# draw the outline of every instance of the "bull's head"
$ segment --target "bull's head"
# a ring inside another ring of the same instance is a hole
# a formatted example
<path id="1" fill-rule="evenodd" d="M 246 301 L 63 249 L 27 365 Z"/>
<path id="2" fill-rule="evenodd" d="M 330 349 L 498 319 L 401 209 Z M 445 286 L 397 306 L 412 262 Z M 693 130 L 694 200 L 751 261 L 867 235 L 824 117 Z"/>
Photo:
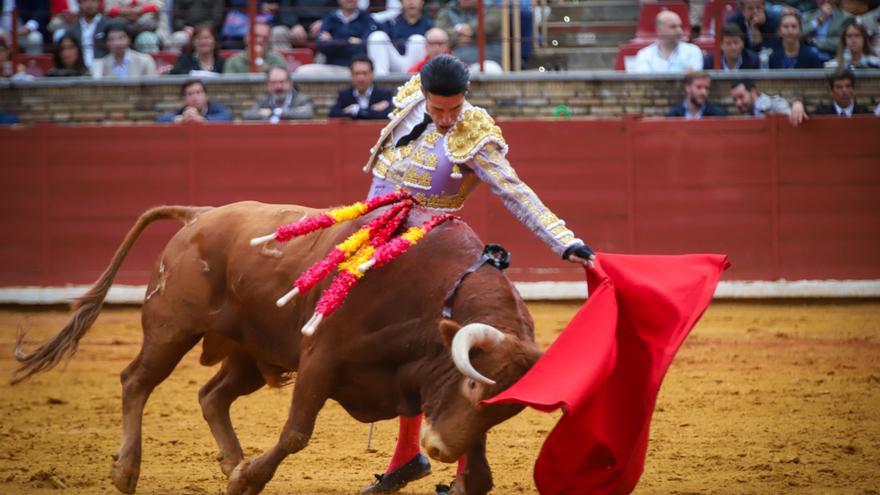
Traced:
<path id="1" fill-rule="evenodd" d="M 440 331 L 444 341 L 451 354 L 456 371 L 446 376 L 439 388 L 424 405 L 425 418 L 422 425 L 421 444 L 430 457 L 443 462 L 452 462 L 483 438 L 491 427 L 511 417 L 522 410 L 522 406 L 506 404 L 484 406 L 480 402 L 495 395 L 511 385 L 530 369 L 540 356 L 540 351 L 532 340 L 527 341 L 488 325 L 480 323 L 473 323 L 462 326 L 451 320 L 441 320 Z"/>

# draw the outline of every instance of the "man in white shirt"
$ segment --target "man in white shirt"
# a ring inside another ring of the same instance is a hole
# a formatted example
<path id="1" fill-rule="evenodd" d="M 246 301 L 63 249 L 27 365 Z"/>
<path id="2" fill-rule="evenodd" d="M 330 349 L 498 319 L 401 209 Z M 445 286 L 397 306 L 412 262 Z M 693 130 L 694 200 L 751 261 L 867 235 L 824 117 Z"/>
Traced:
<path id="1" fill-rule="evenodd" d="M 703 58 L 701 50 L 695 45 L 682 41 L 682 21 L 676 13 L 667 10 L 659 13 L 656 18 L 656 26 L 658 41 L 640 50 L 632 63 L 627 64 L 627 73 L 660 73 L 697 71 L 703 69 Z"/>

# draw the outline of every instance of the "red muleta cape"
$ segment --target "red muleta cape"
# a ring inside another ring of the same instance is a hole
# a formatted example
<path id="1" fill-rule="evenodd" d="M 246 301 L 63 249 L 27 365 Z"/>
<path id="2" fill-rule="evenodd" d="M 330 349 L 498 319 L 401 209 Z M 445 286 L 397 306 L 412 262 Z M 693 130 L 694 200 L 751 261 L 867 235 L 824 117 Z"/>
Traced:
<path id="1" fill-rule="evenodd" d="M 520 403 L 548 413 L 562 407 L 565 413 L 544 443 L 535 465 L 534 478 L 538 490 L 542 495 L 607 494 L 631 493 L 643 471 L 651 418 L 661 382 L 679 347 L 710 303 L 722 271 L 730 265 L 725 255 L 647 256 L 602 253 L 597 269 L 587 271 L 589 298 L 565 329 L 531 370 L 512 386 L 484 403 Z"/>

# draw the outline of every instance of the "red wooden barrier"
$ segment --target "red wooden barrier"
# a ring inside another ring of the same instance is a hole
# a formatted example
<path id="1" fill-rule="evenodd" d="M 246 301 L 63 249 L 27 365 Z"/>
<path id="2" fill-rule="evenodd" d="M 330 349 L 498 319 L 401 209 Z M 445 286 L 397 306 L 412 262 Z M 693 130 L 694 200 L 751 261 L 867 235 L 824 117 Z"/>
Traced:
<path id="1" fill-rule="evenodd" d="M 501 123 L 512 150 L 508 156 L 523 178 L 578 234 L 600 251 L 652 253 L 719 252 L 730 254 L 734 266 L 727 276 L 737 279 L 880 279 L 880 150 L 875 141 L 880 132 L 880 118 L 813 119 L 796 129 L 783 120 L 700 120 L 509 121 Z M 0 146 L 5 152 L 0 174 L 4 192 L 0 197 L 0 286 L 86 284 L 97 278 L 135 218 L 149 206 L 172 203 L 218 205 L 243 199 L 325 206 L 361 200 L 371 179 L 360 171 L 381 125 L 335 121 L 281 125 L 140 126 L 136 127 L 46 126 L 0 129 Z M 514 254 L 510 275 L 517 280 L 579 280 L 578 269 L 559 260 L 518 222 L 484 186 L 470 198 L 464 215 L 485 241 L 500 242 Z M 144 284 L 157 254 L 179 225 L 172 222 L 152 225 L 127 259 L 117 283 Z"/>

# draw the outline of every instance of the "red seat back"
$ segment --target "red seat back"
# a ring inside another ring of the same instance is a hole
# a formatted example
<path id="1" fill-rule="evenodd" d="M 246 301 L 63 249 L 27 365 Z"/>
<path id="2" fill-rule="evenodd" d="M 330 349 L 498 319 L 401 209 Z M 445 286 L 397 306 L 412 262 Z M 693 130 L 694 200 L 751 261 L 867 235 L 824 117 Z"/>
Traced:
<path id="1" fill-rule="evenodd" d="M 17 58 L 17 62 L 25 66 L 25 71 L 29 74 L 36 77 L 41 77 L 54 67 L 53 56 L 52 54 L 44 53 L 38 54 L 20 54 Z"/>
<path id="2" fill-rule="evenodd" d="M 180 54 L 179 52 L 163 51 L 150 53 L 156 64 L 157 72 L 161 73 L 165 73 L 166 66 L 169 70 L 176 62 Z"/>

